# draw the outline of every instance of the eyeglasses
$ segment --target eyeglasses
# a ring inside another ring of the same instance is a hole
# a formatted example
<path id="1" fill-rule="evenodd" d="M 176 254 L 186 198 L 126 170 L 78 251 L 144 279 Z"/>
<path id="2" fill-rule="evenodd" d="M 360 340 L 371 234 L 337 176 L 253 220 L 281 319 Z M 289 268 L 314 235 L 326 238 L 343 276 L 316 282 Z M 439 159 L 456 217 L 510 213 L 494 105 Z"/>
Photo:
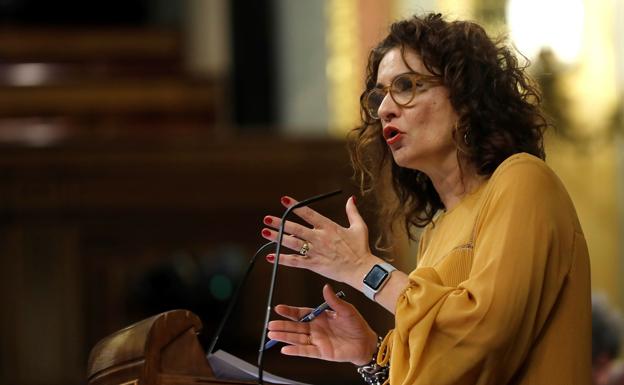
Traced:
<path id="1" fill-rule="evenodd" d="M 443 84 L 439 77 L 419 74 L 412 72 L 398 75 L 392 81 L 390 85 L 382 87 L 377 87 L 370 90 L 365 94 L 363 101 L 364 106 L 369 116 L 375 120 L 379 119 L 378 110 L 388 92 L 395 103 L 402 107 L 408 107 L 416 95 L 423 93 L 429 89 Z"/>

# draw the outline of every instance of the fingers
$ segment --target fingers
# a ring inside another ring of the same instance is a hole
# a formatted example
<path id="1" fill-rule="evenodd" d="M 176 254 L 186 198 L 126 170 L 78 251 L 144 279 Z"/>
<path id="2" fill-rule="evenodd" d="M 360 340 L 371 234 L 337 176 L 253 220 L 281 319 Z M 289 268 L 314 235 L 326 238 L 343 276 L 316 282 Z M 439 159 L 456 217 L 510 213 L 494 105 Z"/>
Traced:
<path id="1" fill-rule="evenodd" d="M 297 223 L 290 221 L 286 221 L 284 228 L 285 233 L 290 234 L 302 239 L 310 239 L 312 233 L 312 229 Z M 277 230 L 282 222 L 281 219 L 273 216 L 265 216 L 263 220 L 264 224 L 273 228 Z"/>
<path id="2" fill-rule="evenodd" d="M 346 312 L 352 312 L 352 306 L 350 303 L 343 300 L 337 297 L 333 289 L 329 284 L 325 284 L 323 288 L 323 296 L 325 300 L 332 309 L 338 314 Z"/>
<path id="3" fill-rule="evenodd" d="M 290 319 L 290 321 L 284 320 L 274 320 L 268 323 L 268 328 L 269 332 L 267 337 L 291 344 L 301 344 L 309 342 L 308 337 L 310 333 L 310 325 L 311 324 L 297 321 L 309 313 L 313 309 L 295 307 L 284 305 L 277 305 L 274 310 L 280 315 L 286 318 Z M 305 336 L 305 341 L 301 336 Z"/>
<path id="4" fill-rule="evenodd" d="M 298 253 L 306 242 L 298 237 L 291 235 L 284 234 L 282 241 L 282 245 Z M 277 240 L 279 233 L 276 231 L 270 229 L 264 228 L 261 232 L 262 237 L 268 240 L 275 241 L 277 242 Z"/>
<path id="5" fill-rule="evenodd" d="M 301 207 L 294 210 L 293 212 L 302 219 L 311 225 L 316 228 L 321 228 L 329 226 L 335 223 L 329 219 L 308 207 Z M 282 205 L 288 208 L 292 206 L 298 202 L 291 197 L 285 196 L 280 199 L 282 204 Z"/>
<path id="6" fill-rule="evenodd" d="M 347 201 L 346 206 L 346 212 L 349 223 L 351 228 L 356 228 L 354 227 L 362 228 L 366 228 L 366 225 L 357 208 L 355 201 L 355 197 L 351 196 Z"/>
<path id="7" fill-rule="evenodd" d="M 285 234 L 281 244 L 298 253 L 307 241 L 315 242 L 315 230 L 330 227 L 344 229 L 336 223 L 307 207 L 302 207 L 294 210 L 294 213 L 314 227 L 312 228 L 290 221 L 284 222 L 284 230 Z M 276 241 L 279 234 L 277 230 L 283 222 L 280 218 L 273 216 L 264 216 L 263 223 L 272 228 L 263 228 L 261 233 L 264 238 L 272 241 Z M 367 228 L 355 205 L 355 198 L 352 196 L 347 202 L 347 213 L 351 227 Z M 294 205 L 298 202 L 290 197 L 284 196 L 281 200 L 282 204 L 288 208 Z"/>
<path id="8" fill-rule="evenodd" d="M 301 356 L 313 358 L 320 358 L 320 351 L 318 347 L 314 345 L 314 340 L 310 333 L 309 323 L 298 323 L 287 321 L 271 321 L 269 324 L 269 333 L 267 334 L 268 338 L 280 341 L 289 345 L 282 348 L 281 353 L 288 355 Z"/>
<path id="9" fill-rule="evenodd" d="M 306 268 L 308 269 L 315 265 L 309 262 L 311 259 L 307 258 L 303 258 L 301 254 L 284 254 L 280 253 L 279 264 L 283 266 L 293 267 L 298 268 Z M 275 254 L 268 254 L 265 259 L 270 263 L 275 263 Z"/>
<path id="10" fill-rule="evenodd" d="M 271 331 L 267 334 L 268 338 L 280 341 L 288 344 L 295 345 L 304 345 L 309 344 L 310 340 L 310 335 L 306 333 L 283 332 L 279 331 Z"/>
<path id="11" fill-rule="evenodd" d="M 301 345 L 290 345 L 282 347 L 281 352 L 282 354 L 292 356 L 297 356 L 311 358 L 322 359 L 320 350 L 317 346 L 305 344 Z"/>
<path id="12" fill-rule="evenodd" d="M 302 318 L 306 315 L 312 310 L 311 308 L 297 307 L 285 305 L 276 305 L 274 311 L 279 315 L 292 320 L 297 321 Z"/>
<path id="13" fill-rule="evenodd" d="M 310 334 L 310 325 L 307 323 L 283 320 L 274 320 L 269 323 L 268 329 L 270 333 L 287 333 L 306 334 Z M 270 334 L 268 338 L 273 338 Z"/>

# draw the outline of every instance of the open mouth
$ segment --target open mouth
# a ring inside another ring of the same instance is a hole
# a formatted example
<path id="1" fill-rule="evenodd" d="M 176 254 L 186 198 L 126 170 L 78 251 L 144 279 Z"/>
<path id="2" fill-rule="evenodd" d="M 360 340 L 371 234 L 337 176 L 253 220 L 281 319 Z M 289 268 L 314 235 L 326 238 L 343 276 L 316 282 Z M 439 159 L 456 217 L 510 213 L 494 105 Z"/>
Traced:
<path id="1" fill-rule="evenodd" d="M 383 130 L 383 134 L 384 138 L 386 141 L 390 141 L 395 138 L 401 133 L 396 127 L 390 126 L 386 126 Z"/>

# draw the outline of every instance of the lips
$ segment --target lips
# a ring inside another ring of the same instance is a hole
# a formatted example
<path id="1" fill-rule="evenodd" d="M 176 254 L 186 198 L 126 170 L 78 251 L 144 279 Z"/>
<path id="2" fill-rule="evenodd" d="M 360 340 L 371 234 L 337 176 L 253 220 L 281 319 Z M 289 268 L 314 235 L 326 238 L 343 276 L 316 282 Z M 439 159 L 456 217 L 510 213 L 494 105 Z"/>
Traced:
<path id="1" fill-rule="evenodd" d="M 383 136 L 387 143 L 388 144 L 390 145 L 396 142 L 402 137 L 403 133 L 397 128 L 393 126 L 387 126 L 383 128 Z"/>

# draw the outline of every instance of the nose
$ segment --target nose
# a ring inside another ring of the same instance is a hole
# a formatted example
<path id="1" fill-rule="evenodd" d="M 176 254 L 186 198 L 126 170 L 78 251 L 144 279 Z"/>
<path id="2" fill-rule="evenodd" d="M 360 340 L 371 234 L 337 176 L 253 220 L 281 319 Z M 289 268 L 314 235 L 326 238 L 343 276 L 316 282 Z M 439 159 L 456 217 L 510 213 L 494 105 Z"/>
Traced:
<path id="1" fill-rule="evenodd" d="M 394 101 L 389 93 L 387 93 L 381 103 L 378 109 L 378 115 L 381 121 L 389 121 L 398 116 L 400 112 L 400 108 Z"/>

